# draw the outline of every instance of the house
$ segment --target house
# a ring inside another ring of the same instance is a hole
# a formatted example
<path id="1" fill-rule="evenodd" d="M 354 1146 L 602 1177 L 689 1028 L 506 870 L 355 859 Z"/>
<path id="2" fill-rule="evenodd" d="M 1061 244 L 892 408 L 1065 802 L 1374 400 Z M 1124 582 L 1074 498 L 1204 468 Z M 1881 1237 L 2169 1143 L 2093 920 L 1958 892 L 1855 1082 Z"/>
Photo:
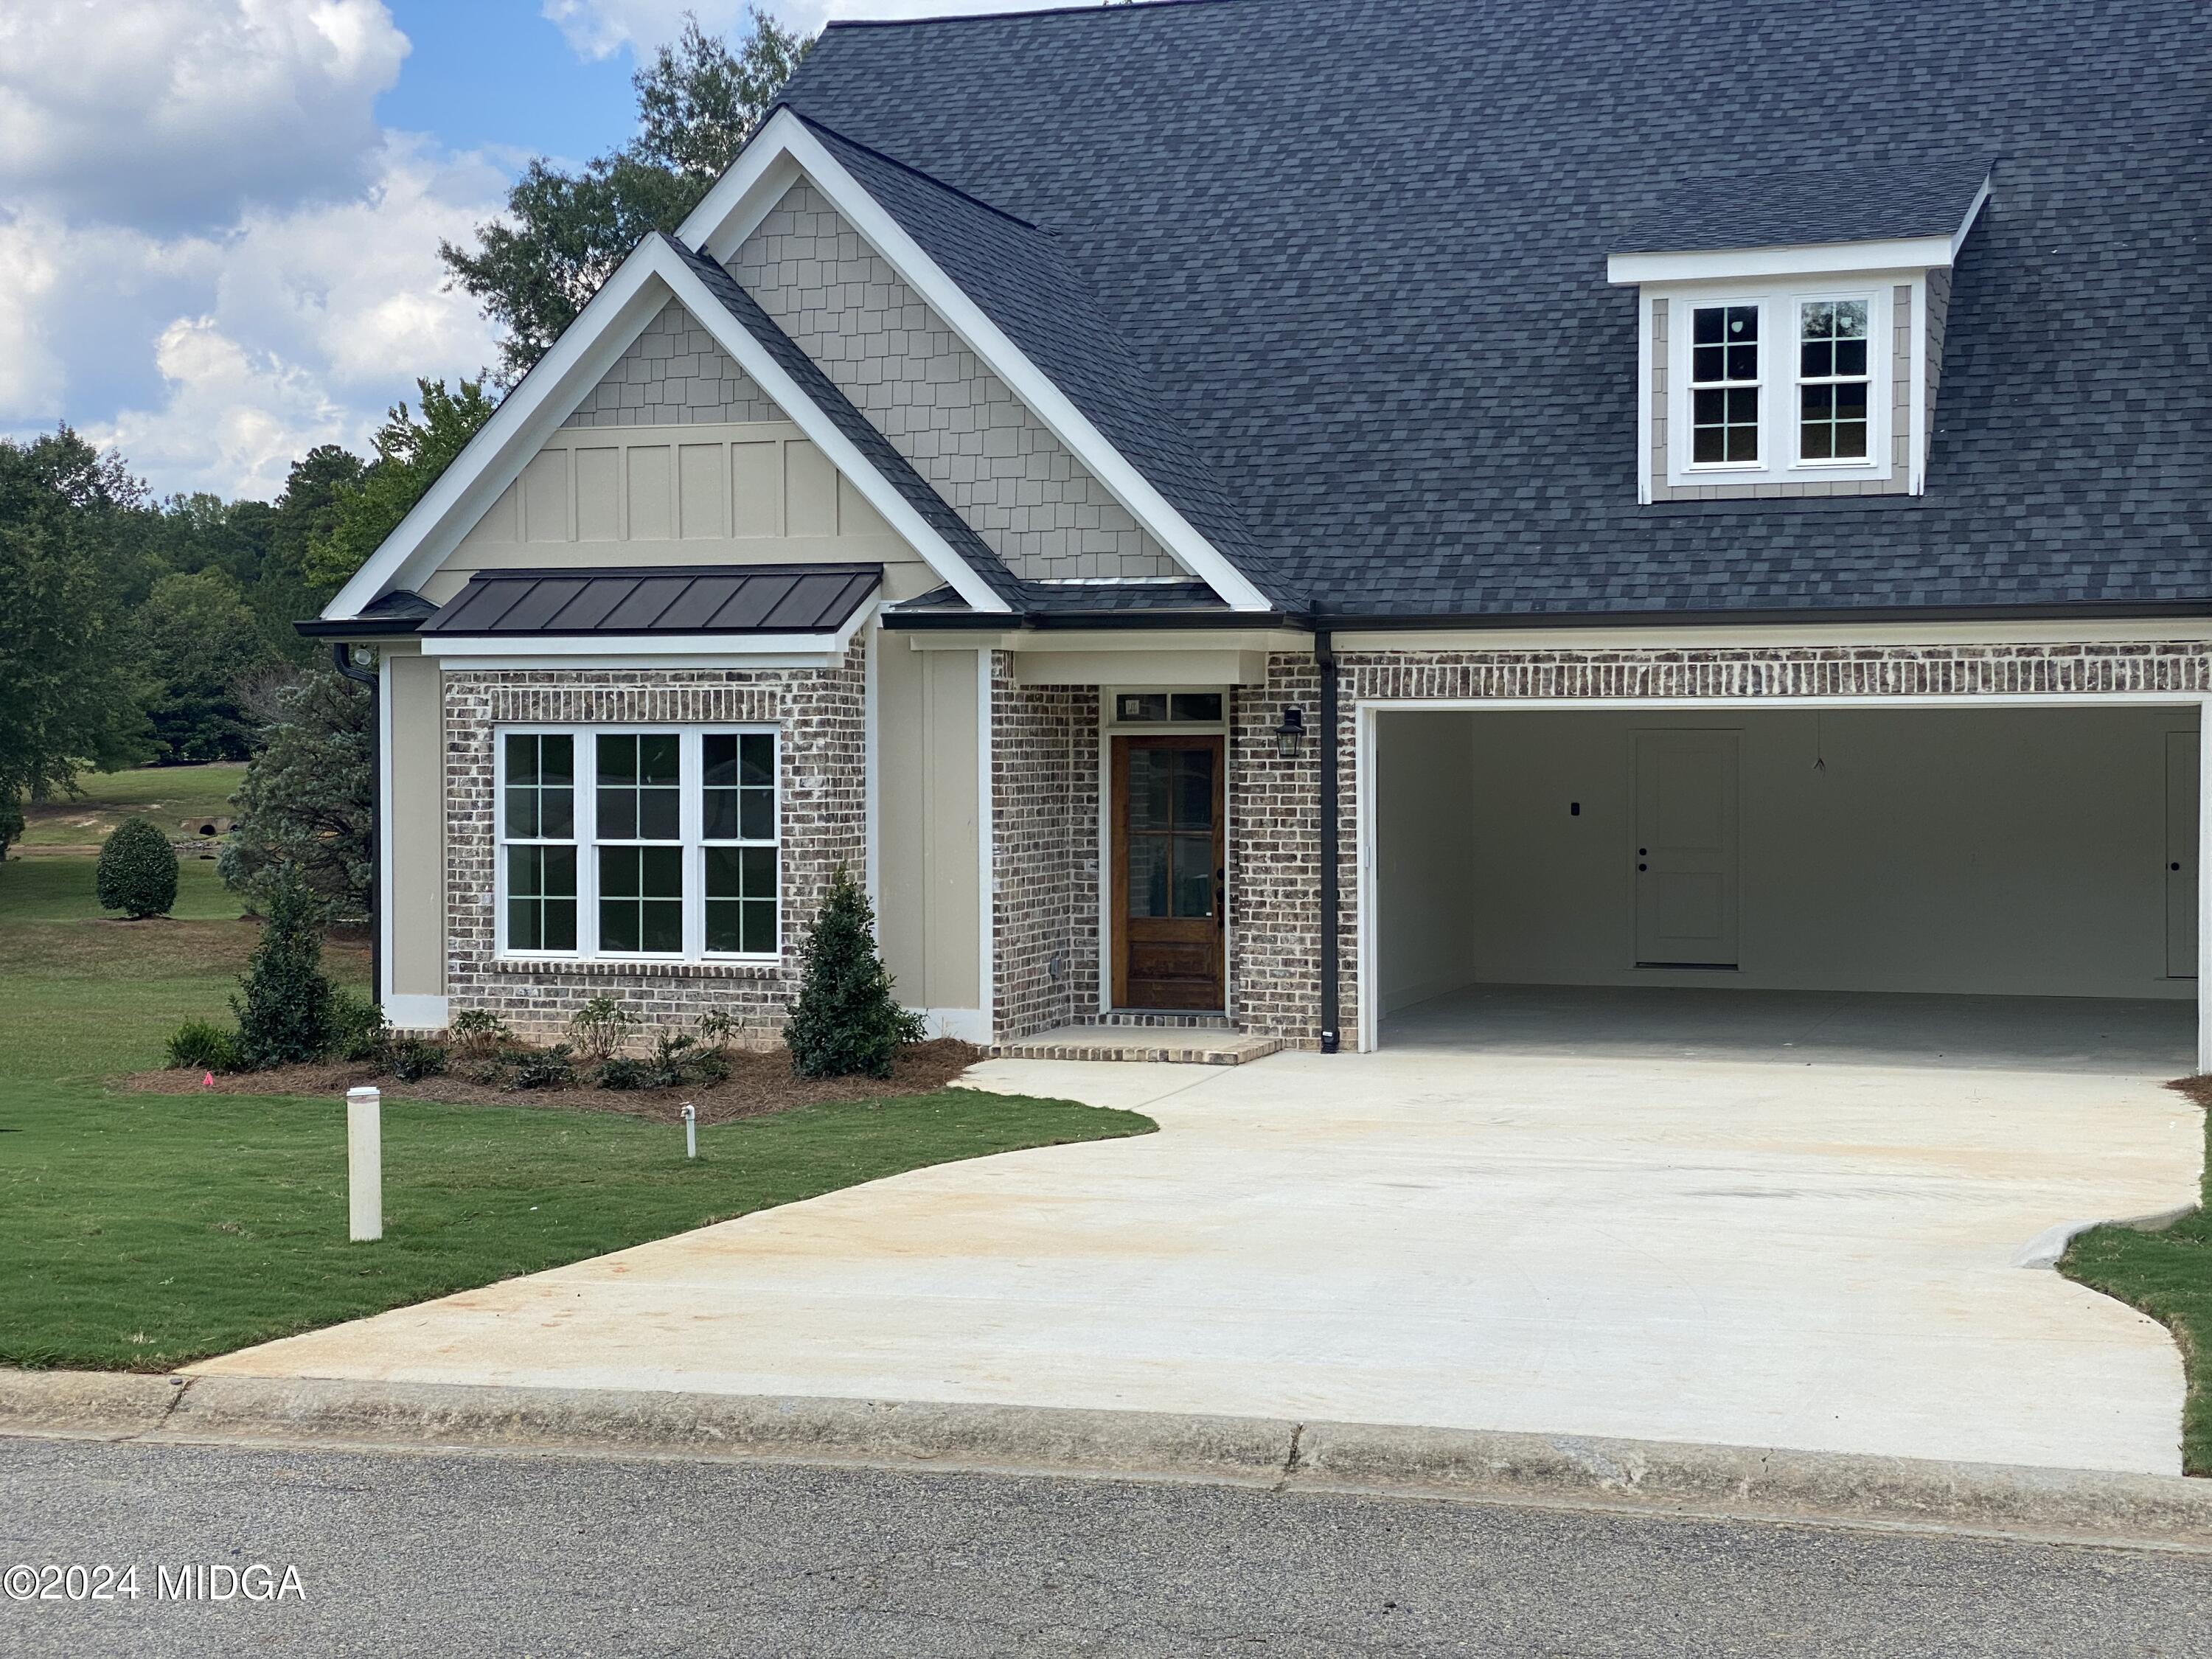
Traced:
<path id="1" fill-rule="evenodd" d="M 1778 1 L 1756 15 L 1702 0 L 1174 0 L 1169 3 L 830 28 L 769 119 L 679 231 L 640 246 L 313 629 L 374 663 L 381 708 L 380 994 L 401 1025 L 482 1007 L 542 1027 L 605 994 L 661 1022 L 719 1007 L 769 1033 L 793 993 L 794 948 L 834 868 L 866 871 L 900 993 L 945 1033 L 1006 1045 L 1073 1025 L 1224 1026 L 1291 1045 L 1372 1048 L 1395 1009 L 1474 983 L 1723 986 L 2191 1000 L 2200 976 L 2201 706 L 2212 688 L 2202 10 L 2193 3 Z"/>

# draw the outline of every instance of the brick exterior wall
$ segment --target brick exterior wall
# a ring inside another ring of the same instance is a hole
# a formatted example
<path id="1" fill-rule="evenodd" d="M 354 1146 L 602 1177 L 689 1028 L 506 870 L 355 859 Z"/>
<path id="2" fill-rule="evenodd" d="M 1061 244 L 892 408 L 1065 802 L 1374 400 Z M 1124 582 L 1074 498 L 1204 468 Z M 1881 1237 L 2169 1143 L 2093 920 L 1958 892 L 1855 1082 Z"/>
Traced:
<path id="1" fill-rule="evenodd" d="M 2058 693 L 2201 693 L 2212 691 L 2212 644 L 2184 641 L 2121 644 L 1506 651 L 1402 651 L 1340 654 L 1340 1024 L 1346 1048 L 1353 1043 L 1359 1005 L 1356 726 L 1360 705 L 1375 702 L 1608 698 L 1939 697 Z M 1318 730 L 1318 673 L 1310 656 L 1273 655 L 1265 690 L 1237 698 L 1231 766 L 1233 830 L 1231 1011 L 1238 1029 L 1309 1048 L 1317 1045 L 1319 1006 L 1317 744 L 1310 739 L 1295 763 L 1274 757 L 1271 728 L 1286 703 L 1304 707 L 1310 730 Z"/>
<path id="2" fill-rule="evenodd" d="M 840 863 L 858 876 L 866 869 L 864 647 L 858 641 L 840 666 L 825 670 L 748 671 L 604 670 L 447 672 L 443 678 L 447 812 L 447 984 L 452 1012 L 481 1008 L 500 1014 L 525 1036 L 555 1036 L 587 998 L 612 995 L 649 1026 L 687 1025 L 710 1009 L 731 1014 L 752 1042 L 775 1042 L 797 986 L 797 950 Z M 495 910 L 495 731 L 508 724 L 656 725 L 724 722 L 774 724 L 779 728 L 784 959 L 779 965 L 721 963 L 616 964 L 498 962 Z"/>
<path id="3" fill-rule="evenodd" d="M 1171 576 L 1183 573 L 1131 516 L 866 243 L 810 185 L 800 184 L 786 195 L 732 258 L 731 273 L 1010 567 L 1024 578 Z"/>
<path id="4" fill-rule="evenodd" d="M 989 653 L 992 741 L 994 1035 L 1001 1042 L 1095 1018 L 1099 1000 L 1099 692 L 1091 686 L 1024 687 L 1016 684 L 1012 654 Z"/>
<path id="5" fill-rule="evenodd" d="M 786 417 L 761 389 L 679 303 L 671 301 L 650 323 L 599 383 L 562 425 L 566 428 L 623 427 L 668 424 L 709 424 L 782 422 Z"/>

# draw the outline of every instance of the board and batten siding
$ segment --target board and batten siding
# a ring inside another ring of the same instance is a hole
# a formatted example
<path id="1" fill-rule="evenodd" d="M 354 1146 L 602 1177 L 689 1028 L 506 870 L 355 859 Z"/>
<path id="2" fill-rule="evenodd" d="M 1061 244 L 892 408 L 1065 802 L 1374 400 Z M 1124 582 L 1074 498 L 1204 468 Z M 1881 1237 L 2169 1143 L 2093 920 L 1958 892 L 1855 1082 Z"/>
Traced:
<path id="1" fill-rule="evenodd" d="M 878 927 L 882 949 L 902 1004 L 933 1012 L 974 1011 L 980 1025 L 981 995 L 978 654 L 973 651 L 915 650 L 896 632 L 883 634 L 877 666 L 877 801 Z"/>
<path id="2" fill-rule="evenodd" d="M 622 564 L 715 564 L 863 560 L 887 565 L 887 598 L 908 598 L 939 584 L 933 572 L 796 426 L 782 422 L 712 425 L 562 428 L 475 526 L 423 589 L 426 598 L 442 604 L 478 569 Z"/>
<path id="3" fill-rule="evenodd" d="M 391 918 L 390 988 L 400 995 L 444 995 L 446 989 L 446 923 L 444 881 L 444 735 L 440 676 L 436 662 L 392 650 L 385 658 L 386 695 L 389 700 L 389 757 L 392 809 L 389 815 L 392 876 L 388 899 Z"/>

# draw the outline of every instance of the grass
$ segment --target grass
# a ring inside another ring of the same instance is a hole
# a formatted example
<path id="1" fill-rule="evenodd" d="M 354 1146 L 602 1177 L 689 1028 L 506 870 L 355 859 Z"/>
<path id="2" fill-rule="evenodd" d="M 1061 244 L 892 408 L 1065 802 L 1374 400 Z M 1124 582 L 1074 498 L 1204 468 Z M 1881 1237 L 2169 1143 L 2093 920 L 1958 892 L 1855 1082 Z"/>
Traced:
<path id="1" fill-rule="evenodd" d="M 172 836 L 183 834 L 185 820 L 232 816 L 234 809 L 228 802 L 244 776 L 244 763 L 220 763 L 202 765 L 138 768 L 114 773 L 87 773 L 76 779 L 79 794 L 68 799 L 28 805 L 24 811 L 26 829 L 21 845 L 28 852 L 94 848 L 127 816 L 146 816 Z"/>
<path id="2" fill-rule="evenodd" d="M 337 1099 L 117 1094 L 102 1079 L 161 1064 L 166 1036 L 186 1018 L 228 1018 L 228 997 L 258 931 L 202 864 L 185 864 L 177 919 L 131 923 L 100 917 L 92 897 L 92 858 L 64 854 L 0 863 L 0 1364 L 159 1370 L 246 1345 L 576 1260 L 927 1164 L 1013 1150 L 1145 1133 L 1156 1126 L 1138 1114 L 966 1091 L 812 1106 L 701 1130 L 699 1160 L 686 1163 L 680 1130 L 608 1112 L 386 1101 L 384 1120 L 386 1239 L 370 1246 L 345 1242 L 343 1108 Z M 325 962 L 341 982 L 366 986 L 367 951 L 332 949 Z"/>
<path id="3" fill-rule="evenodd" d="M 2202 1206 L 2169 1229 L 2155 1233 L 2115 1226 L 2099 1227 L 2077 1237 L 2058 1267 L 2068 1277 L 2135 1307 L 2168 1326 L 2181 1350 L 2188 1379 L 2183 1428 L 2183 1462 L 2186 1474 L 2212 1477 L 2212 1113 L 2206 1114 L 2207 1154 Z M 2204 1105 L 2212 1079 L 2191 1079 L 2183 1090 Z"/>

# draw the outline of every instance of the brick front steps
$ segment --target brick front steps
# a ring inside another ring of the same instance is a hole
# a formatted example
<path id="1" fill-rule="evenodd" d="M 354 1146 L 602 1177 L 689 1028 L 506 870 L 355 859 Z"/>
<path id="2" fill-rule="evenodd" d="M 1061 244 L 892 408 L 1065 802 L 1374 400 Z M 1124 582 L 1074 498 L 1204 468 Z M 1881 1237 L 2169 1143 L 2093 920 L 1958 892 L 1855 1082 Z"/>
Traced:
<path id="1" fill-rule="evenodd" d="M 1227 1066 L 1239 1065 L 1277 1052 L 1283 1045 L 1279 1038 L 1244 1034 L 1228 1030 L 1115 1027 L 1102 1025 L 1069 1025 L 1013 1042 L 993 1044 L 988 1052 L 992 1058 L 1165 1062 Z"/>

